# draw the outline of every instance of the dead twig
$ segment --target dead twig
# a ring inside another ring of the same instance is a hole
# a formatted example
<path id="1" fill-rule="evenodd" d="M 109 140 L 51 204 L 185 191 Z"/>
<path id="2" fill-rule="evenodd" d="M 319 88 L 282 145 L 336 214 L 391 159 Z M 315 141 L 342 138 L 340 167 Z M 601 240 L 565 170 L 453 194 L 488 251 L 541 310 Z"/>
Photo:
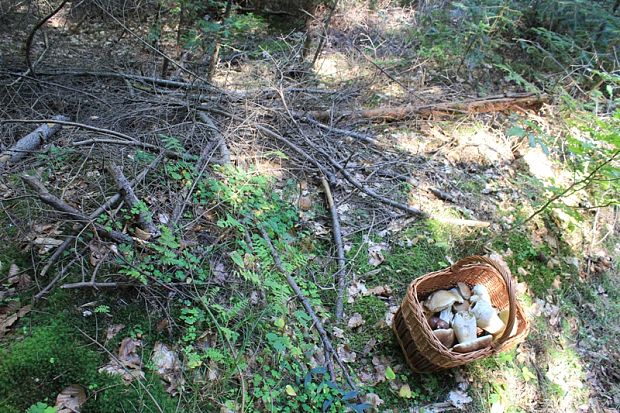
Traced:
<path id="1" fill-rule="evenodd" d="M 152 150 L 162 152 L 167 158 L 174 159 L 178 159 L 187 160 L 192 158 L 193 156 L 189 154 L 184 154 L 173 151 L 172 150 L 164 149 L 156 145 L 147 143 L 146 142 L 118 140 L 101 138 L 94 138 L 81 141 L 73 142 L 72 145 L 75 146 L 82 146 L 98 144 L 109 144 L 116 145 L 129 146 Z"/>
<path id="2" fill-rule="evenodd" d="M 23 123 L 27 124 L 32 123 L 41 123 L 56 124 L 66 126 L 72 126 L 106 135 L 113 136 L 119 138 L 124 139 L 131 142 L 138 142 L 136 139 L 128 135 L 118 132 L 93 126 L 75 122 L 72 122 L 62 119 L 51 118 L 53 119 L 0 119 L 0 125 L 7 123 Z"/>
<path id="3" fill-rule="evenodd" d="M 331 375 L 335 376 L 333 372 L 333 366 L 330 357 L 334 357 L 341 368 L 347 382 L 352 389 L 357 388 L 349 375 L 346 367 L 340 359 L 331 342 L 322 322 L 319 318 L 297 283 L 290 273 L 285 270 L 280 257 L 274 246 L 272 241 L 265 229 L 259 226 L 262 237 L 268 245 L 276 267 L 286 278 L 287 282 L 294 292 L 308 314 L 311 318 L 325 348 L 328 367 Z M 336 380 L 333 376 L 331 380 Z"/>
<path id="4" fill-rule="evenodd" d="M 334 276 L 336 280 L 337 290 L 337 296 L 335 314 L 337 320 L 341 320 L 344 312 L 344 299 L 346 288 L 346 261 L 342 238 L 342 234 L 339 217 L 336 204 L 334 200 L 330 186 L 326 179 L 322 178 L 321 179 L 322 184 L 330 211 L 332 219 L 332 228 L 334 243 L 336 247 L 338 269 Z"/>
<path id="5" fill-rule="evenodd" d="M 204 111 L 196 111 L 197 115 L 206 126 L 211 130 L 214 137 L 218 144 L 219 149 L 222 160 L 222 162 L 229 165 L 231 160 L 230 156 L 230 152 L 226 144 L 224 137 L 219 129 L 215 124 L 211 117 L 207 115 Z"/>
<path id="6" fill-rule="evenodd" d="M 80 222 L 89 223 L 93 226 L 95 232 L 115 242 L 133 244 L 134 242 L 132 238 L 126 234 L 113 230 L 108 231 L 100 225 L 95 223 L 91 223 L 89 217 L 85 215 L 80 211 L 72 207 L 49 192 L 40 180 L 34 176 L 22 175 L 21 177 L 23 181 L 36 191 L 38 196 L 41 201 L 57 210 L 67 216 Z"/>
<path id="7" fill-rule="evenodd" d="M 364 134 L 357 132 L 339 128 L 327 125 L 318 121 L 314 119 L 310 116 L 305 116 L 299 113 L 293 112 L 294 116 L 298 118 L 300 121 L 305 122 L 318 127 L 318 128 L 337 134 L 346 136 L 371 144 L 376 144 L 376 140 L 373 138 Z"/>
<path id="8" fill-rule="evenodd" d="M 121 200 L 121 194 L 117 193 L 111 197 L 92 213 L 88 216 L 89 222 L 82 225 L 75 231 L 74 236 L 67 237 L 63 242 L 54 252 L 50 258 L 48 259 L 39 276 L 39 277 L 43 278 L 52 266 L 56 263 L 63 253 L 69 246 L 73 240 L 77 238 L 78 234 L 82 231 L 103 213 L 107 211 L 115 205 Z M 163 154 L 161 154 L 155 159 L 144 169 L 140 173 L 132 182 L 131 185 L 135 185 L 145 178 L 149 172 L 155 168 L 163 158 Z M 37 300 L 41 298 L 50 291 L 52 287 L 56 284 L 63 274 L 59 272 L 45 287 L 34 296 L 34 299 Z"/>
<path id="9" fill-rule="evenodd" d="M 136 208 L 140 205 L 140 201 L 137 196 L 136 196 L 132 186 L 125 176 L 121 167 L 112 162 L 110 166 L 111 171 L 119 190 L 125 201 L 130 209 Z M 150 235 L 149 239 L 159 237 L 161 234 L 160 230 L 155 226 L 151 217 L 144 211 L 139 211 L 138 218 L 140 226 Z"/>
<path id="10" fill-rule="evenodd" d="M 30 56 L 30 52 L 32 45 L 33 40 L 36 33 L 44 24 L 61 10 L 68 1 L 69 0 L 63 0 L 57 7 L 40 21 L 34 26 L 26 40 L 25 45 L 25 60 L 29 71 L 33 76 L 37 76 L 34 70 L 34 66 L 31 61 Z"/>
<path id="11" fill-rule="evenodd" d="M 266 135 L 273 138 L 287 146 L 318 169 L 328 180 L 332 184 L 336 184 L 336 178 L 334 174 L 329 171 L 314 158 L 303 149 L 288 139 L 276 132 L 260 124 L 257 124 L 253 126 L 261 132 Z M 240 117 L 219 109 L 203 107 L 197 107 L 198 110 L 205 110 L 225 116 L 238 121 L 243 121 Z"/>

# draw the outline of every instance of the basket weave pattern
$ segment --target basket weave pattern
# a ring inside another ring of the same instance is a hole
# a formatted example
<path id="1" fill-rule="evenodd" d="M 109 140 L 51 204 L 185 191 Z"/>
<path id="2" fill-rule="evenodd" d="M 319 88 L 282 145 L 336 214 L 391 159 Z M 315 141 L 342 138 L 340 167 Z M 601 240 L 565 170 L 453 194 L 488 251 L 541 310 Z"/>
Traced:
<path id="1" fill-rule="evenodd" d="M 461 260 L 448 268 L 427 274 L 415 280 L 411 283 L 401 306 L 394 318 L 393 329 L 409 365 L 415 372 L 431 372 L 459 366 L 506 350 L 524 340 L 529 331 L 529 324 L 521 307 L 516 298 L 514 285 L 510 272 L 506 267 L 487 257 L 473 256 Z M 435 336 L 426 318 L 423 307 L 423 302 L 432 292 L 442 289 L 449 289 L 456 286 L 458 282 L 463 282 L 471 287 L 480 284 L 484 285 L 488 290 L 493 306 L 500 311 L 510 307 L 510 312 L 507 325 L 503 334 L 488 347 L 468 353 L 455 353 L 443 346 Z M 515 321 L 518 325 L 515 334 L 511 335 Z"/>

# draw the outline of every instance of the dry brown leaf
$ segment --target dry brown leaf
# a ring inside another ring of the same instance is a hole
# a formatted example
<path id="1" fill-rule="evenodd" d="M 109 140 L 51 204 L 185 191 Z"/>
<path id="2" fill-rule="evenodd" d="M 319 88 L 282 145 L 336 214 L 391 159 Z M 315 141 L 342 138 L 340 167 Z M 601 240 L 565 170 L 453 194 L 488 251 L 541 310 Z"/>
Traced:
<path id="1" fill-rule="evenodd" d="M 106 331 L 106 341 L 108 341 L 115 337 L 125 326 L 124 324 L 113 324 L 109 326 L 108 327 Z"/>
<path id="2" fill-rule="evenodd" d="M 62 390 L 57 396 L 55 406 L 58 409 L 56 413 L 68 413 L 79 412 L 82 405 L 86 402 L 87 398 L 86 392 L 84 387 L 78 384 L 73 384 Z"/>
<path id="3" fill-rule="evenodd" d="M 376 266 L 380 265 L 381 263 L 385 261 L 385 256 L 381 253 L 388 248 L 385 243 L 381 243 L 372 245 L 368 248 L 368 257 L 369 255 L 368 263 L 369 265 Z"/>
<path id="4" fill-rule="evenodd" d="M 381 286 L 377 286 L 372 288 L 367 291 L 364 295 L 371 295 L 385 297 L 390 297 L 392 294 L 392 288 L 387 285 L 383 285 Z"/>
<path id="5" fill-rule="evenodd" d="M 359 327 L 365 323 L 365 321 L 359 313 L 355 313 L 348 321 L 347 326 L 352 329 Z"/>
<path id="6" fill-rule="evenodd" d="M 32 306 L 30 305 L 25 305 L 15 312 L 9 315 L 0 315 L 0 338 L 4 337 L 9 330 L 11 326 L 17 322 L 21 318 L 27 314 L 31 310 Z"/>
<path id="7" fill-rule="evenodd" d="M 448 401 L 450 404 L 458 409 L 463 410 L 465 405 L 472 402 L 472 398 L 468 394 L 461 390 L 453 390 L 449 392 Z"/>
<path id="8" fill-rule="evenodd" d="M 154 346 L 152 357 L 152 361 L 156 369 L 156 373 L 165 381 L 167 382 L 166 391 L 171 394 L 177 394 L 184 383 L 181 367 L 181 364 L 177 353 L 171 350 L 164 343 L 157 342 Z"/>
<path id="9" fill-rule="evenodd" d="M 136 378 L 140 379 L 145 377 L 144 373 L 141 369 L 142 365 L 141 359 L 136 350 L 142 345 L 141 340 L 128 337 L 122 341 L 118 351 L 118 357 L 114 358 L 111 360 L 98 371 L 101 373 L 107 373 L 113 375 L 121 375 L 125 381 L 130 382 Z"/>
<path id="10" fill-rule="evenodd" d="M 126 366 L 131 367 L 140 368 L 142 364 L 140 356 L 137 354 L 137 350 L 142 344 L 141 340 L 131 338 L 127 336 L 121 343 L 118 352 L 118 357 L 121 362 Z"/>
<path id="11" fill-rule="evenodd" d="M 89 261 L 92 266 L 95 267 L 104 259 L 110 251 L 106 246 L 94 240 L 88 245 L 90 252 Z"/>
<path id="12" fill-rule="evenodd" d="M 348 288 L 348 303 L 354 303 L 355 298 L 359 295 L 365 295 L 368 291 L 364 283 L 359 281 L 354 281 L 356 282 L 351 283 L 349 287 Z"/>
<path id="13" fill-rule="evenodd" d="M 312 201 L 310 197 L 311 196 L 301 196 L 299 199 L 299 206 L 300 210 L 305 211 L 309 211 L 312 207 Z"/>
<path id="14" fill-rule="evenodd" d="M 137 226 L 134 230 L 134 233 L 136 237 L 144 241 L 148 241 L 152 236 L 149 232 L 145 231 L 138 227 Z"/>
<path id="15" fill-rule="evenodd" d="M 47 237 L 37 237 L 32 242 L 37 249 L 38 254 L 42 255 L 46 254 L 56 247 L 62 244 L 63 241 L 55 238 Z"/>
<path id="16" fill-rule="evenodd" d="M 342 362 L 347 363 L 355 362 L 356 358 L 356 354 L 349 346 L 345 344 L 340 344 L 337 349 L 337 353 L 339 358 Z"/>

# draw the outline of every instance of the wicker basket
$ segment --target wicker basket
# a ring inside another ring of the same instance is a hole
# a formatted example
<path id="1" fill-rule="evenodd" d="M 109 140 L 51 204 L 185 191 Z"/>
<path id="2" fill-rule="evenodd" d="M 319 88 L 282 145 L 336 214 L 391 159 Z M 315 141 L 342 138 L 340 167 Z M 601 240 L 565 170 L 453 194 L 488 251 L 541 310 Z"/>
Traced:
<path id="1" fill-rule="evenodd" d="M 516 299 L 514 284 L 509 270 L 504 266 L 489 258 L 478 256 L 473 256 L 462 259 L 448 268 L 427 274 L 415 280 L 411 284 L 400 308 L 394 318 L 393 328 L 399 343 L 411 368 L 417 372 L 431 372 L 459 366 L 506 350 L 524 340 L 529 332 L 529 324 L 521 307 Z M 458 282 L 463 282 L 470 286 L 481 284 L 488 289 L 493 306 L 500 310 L 510 308 L 507 327 L 501 337 L 495 340 L 488 347 L 468 353 L 455 353 L 443 346 L 435 336 L 425 316 L 422 302 L 435 290 L 454 288 Z M 515 334 L 511 335 L 515 321 L 518 323 Z"/>

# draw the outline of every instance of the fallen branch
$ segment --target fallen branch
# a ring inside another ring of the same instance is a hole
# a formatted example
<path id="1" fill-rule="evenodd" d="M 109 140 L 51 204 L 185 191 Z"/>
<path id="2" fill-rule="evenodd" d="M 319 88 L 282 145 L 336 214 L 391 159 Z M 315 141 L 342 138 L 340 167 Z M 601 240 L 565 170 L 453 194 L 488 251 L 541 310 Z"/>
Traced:
<path id="1" fill-rule="evenodd" d="M 98 208 L 88 216 L 89 222 L 81 225 L 74 233 L 76 236 L 94 220 L 98 218 L 102 214 L 117 204 L 121 199 L 121 194 L 117 193 L 111 197 Z M 62 244 L 58 247 L 47 261 L 39 276 L 42 278 L 46 275 L 49 270 L 58 260 L 74 239 L 74 237 L 70 236 L 64 240 Z M 156 167 L 163 158 L 163 154 L 162 154 L 156 158 L 144 169 L 140 173 L 132 182 L 132 186 L 136 184 L 146 177 L 149 172 Z M 63 274 L 59 272 L 48 284 L 48 285 L 35 295 L 34 299 L 38 300 L 50 291 L 52 287 L 56 284 Z"/>
<path id="2" fill-rule="evenodd" d="M 114 136 L 118 138 L 124 139 L 128 141 L 137 142 L 136 139 L 128 135 L 118 132 L 106 129 L 96 127 L 80 123 L 67 121 L 64 116 L 61 120 L 57 117 L 53 117 L 52 119 L 46 120 L 13 119 L 0 119 L 0 125 L 6 123 L 44 123 L 61 125 L 66 126 L 72 126 L 106 135 Z"/>
<path id="3" fill-rule="evenodd" d="M 290 273 L 285 270 L 279 255 L 273 244 L 271 239 L 265 230 L 261 227 L 259 227 L 262 236 L 269 248 L 276 267 L 286 278 L 287 282 L 294 292 L 313 322 L 315 328 L 319 334 L 325 348 L 326 354 L 326 358 L 330 372 L 333 376 L 333 366 L 331 366 L 331 360 L 330 355 L 334 357 L 341 368 L 348 384 L 354 389 L 356 388 L 347 371 L 346 367 L 339 358 L 320 319 L 319 318 L 297 283 Z M 336 378 L 332 377 L 332 381 Z"/>
<path id="4" fill-rule="evenodd" d="M 94 289 L 103 288 L 116 288 L 122 286 L 132 287 L 139 285 L 135 283 L 113 282 L 103 282 L 83 281 L 85 282 L 70 283 L 64 284 L 59 287 L 62 289 L 67 289 L 90 288 L 96 288 Z"/>
<path id="5" fill-rule="evenodd" d="M 69 205 L 48 191 L 43 184 L 43 183 L 33 176 L 26 175 L 22 175 L 22 180 L 29 185 L 32 189 L 36 190 L 38 196 L 41 201 L 66 215 L 71 218 L 80 222 L 89 223 L 92 225 L 97 233 L 109 239 L 118 243 L 124 243 L 133 244 L 134 242 L 131 237 L 123 233 L 113 230 L 108 231 L 102 226 L 96 223 L 92 223 L 89 217 L 85 215 L 80 211 Z"/>
<path id="6" fill-rule="evenodd" d="M 140 202 L 135 193 L 132 186 L 123 173 L 122 168 L 113 162 L 112 161 L 110 169 L 122 196 L 130 209 L 134 209 L 140 205 Z M 153 222 L 151 217 L 144 211 L 138 211 L 139 226 L 149 234 L 149 239 L 158 237 L 162 234 Z"/>
<path id="7" fill-rule="evenodd" d="M 376 140 L 373 138 L 361 133 L 344 129 L 333 127 L 318 121 L 309 116 L 305 116 L 298 113 L 294 113 L 295 117 L 297 117 L 300 121 L 305 122 L 318 127 L 319 128 L 337 134 L 346 136 L 371 144 L 376 144 Z"/>
<path id="8" fill-rule="evenodd" d="M 346 287 L 346 261 L 342 239 L 341 228 L 337 207 L 334 200 L 330 186 L 326 179 L 322 177 L 321 180 L 322 184 L 330 211 L 332 219 L 332 229 L 334 242 L 336 247 L 338 270 L 334 276 L 336 280 L 337 290 L 337 296 L 335 314 L 337 320 L 341 320 L 344 312 L 344 298 Z"/>
<path id="9" fill-rule="evenodd" d="M 61 10 L 68 1 L 69 0 L 63 0 L 56 8 L 35 25 L 29 34 L 25 43 L 25 60 L 28 67 L 29 72 L 34 76 L 36 76 L 33 65 L 30 58 L 30 52 L 32 45 L 33 40 L 36 33 L 44 24 Z"/>
<path id="10" fill-rule="evenodd" d="M 439 116 L 461 114 L 486 113 L 503 111 L 515 108 L 526 108 L 539 106 L 549 100 L 548 95 L 539 95 L 527 93 L 495 96 L 458 102 L 450 102 L 419 106 L 405 105 L 407 106 L 383 107 L 372 109 L 344 112 L 337 115 L 339 117 L 345 117 L 349 119 L 368 119 L 374 121 L 384 121 L 388 122 L 402 120 L 418 116 L 429 116 L 434 115 Z M 309 113 L 312 117 L 320 121 L 326 121 L 333 115 L 331 111 L 317 111 Z"/>
<path id="11" fill-rule="evenodd" d="M 145 142 L 120 140 L 100 138 L 92 138 L 94 139 L 89 139 L 72 143 L 73 146 L 81 146 L 97 144 L 107 144 L 128 146 L 137 147 L 144 149 L 148 149 L 156 151 L 161 151 L 167 157 L 171 159 L 179 159 L 188 160 L 192 158 L 192 155 L 188 154 L 183 154 L 162 148 L 156 145 L 150 144 Z"/>
<path id="12" fill-rule="evenodd" d="M 62 126 L 56 122 L 48 121 L 38 121 L 37 123 L 46 122 L 29 134 L 20 139 L 9 149 L 0 155 L 0 169 L 1 171 L 8 162 L 13 163 L 17 162 L 36 150 L 41 146 L 47 143 L 52 136 L 60 130 Z M 51 118 L 54 121 L 64 121 L 69 119 L 62 115 L 58 115 Z"/>
<path id="13" fill-rule="evenodd" d="M 230 164 L 231 160 L 230 156 L 230 152 L 227 146 L 223 135 L 219 129 L 215 124 L 211 118 L 205 112 L 201 111 L 197 111 L 197 115 L 201 120 L 213 133 L 213 135 L 218 144 L 218 146 L 222 160 L 223 164 Z"/>

